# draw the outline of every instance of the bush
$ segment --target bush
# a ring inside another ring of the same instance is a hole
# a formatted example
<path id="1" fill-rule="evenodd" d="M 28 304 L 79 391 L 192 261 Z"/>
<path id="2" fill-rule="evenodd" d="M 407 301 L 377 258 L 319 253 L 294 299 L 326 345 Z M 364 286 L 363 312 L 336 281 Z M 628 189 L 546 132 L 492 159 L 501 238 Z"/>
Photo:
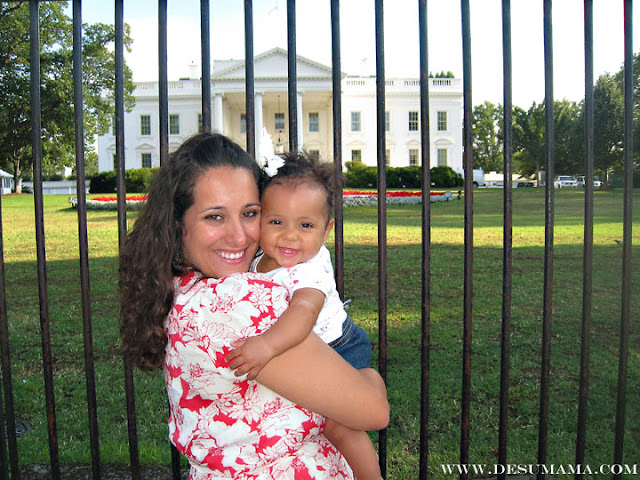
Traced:
<path id="1" fill-rule="evenodd" d="M 346 162 L 347 170 L 344 174 L 344 186 L 350 188 L 377 188 L 377 167 L 367 166 L 360 162 Z M 387 188 L 401 189 L 402 188 L 412 188 L 417 189 L 421 188 L 422 182 L 422 168 L 417 167 L 390 167 L 386 169 L 387 179 Z M 431 168 L 431 180 L 435 187 L 445 188 L 463 186 L 463 177 L 448 166 L 440 166 Z"/>
<path id="2" fill-rule="evenodd" d="M 386 169 L 387 179 L 387 188 L 421 188 L 422 172 L 420 167 L 392 167 Z"/>
<path id="3" fill-rule="evenodd" d="M 147 190 L 153 176 L 153 169 L 145 168 L 130 170 L 125 170 L 125 179 L 126 191 L 129 193 L 145 193 Z"/>
<path id="4" fill-rule="evenodd" d="M 347 170 L 344 174 L 344 186 L 351 188 L 377 188 L 377 168 L 368 166 L 361 162 L 346 162 Z"/>
<path id="5" fill-rule="evenodd" d="M 90 187 L 89 193 L 111 193 L 111 194 L 116 192 L 116 171 L 105 171 L 107 172 L 102 172 L 95 175 L 91 178 Z"/>
<path id="6" fill-rule="evenodd" d="M 148 189 L 149 185 L 154 174 L 157 169 L 142 168 L 140 169 L 125 170 L 125 188 L 127 193 L 145 193 Z M 109 171 L 96 174 L 91 178 L 90 193 L 108 193 L 112 194 L 116 192 L 116 171 Z"/>
<path id="7" fill-rule="evenodd" d="M 462 176 L 454 171 L 453 169 L 447 166 L 439 166 L 431 168 L 431 182 L 437 187 L 445 188 L 452 187 L 462 186 L 464 182 Z"/>
<path id="8" fill-rule="evenodd" d="M 43 181 L 60 181 L 64 180 L 64 176 L 63 175 L 58 173 L 54 173 L 54 174 L 47 175 L 43 175 Z"/>

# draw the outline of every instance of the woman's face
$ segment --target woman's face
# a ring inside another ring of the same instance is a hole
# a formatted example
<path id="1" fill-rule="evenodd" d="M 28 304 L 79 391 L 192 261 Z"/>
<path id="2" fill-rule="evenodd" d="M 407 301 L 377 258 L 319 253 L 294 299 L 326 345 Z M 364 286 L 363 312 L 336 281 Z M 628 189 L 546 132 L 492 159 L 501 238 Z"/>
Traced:
<path id="1" fill-rule="evenodd" d="M 251 172 L 244 168 L 237 168 L 230 166 L 221 166 L 208 169 L 197 181 L 194 190 L 194 202 L 186 211 L 183 218 L 183 250 L 185 265 L 192 267 L 209 277 L 220 278 L 230 274 L 247 271 L 258 247 L 260 232 L 260 215 L 261 207 L 257 185 Z"/>

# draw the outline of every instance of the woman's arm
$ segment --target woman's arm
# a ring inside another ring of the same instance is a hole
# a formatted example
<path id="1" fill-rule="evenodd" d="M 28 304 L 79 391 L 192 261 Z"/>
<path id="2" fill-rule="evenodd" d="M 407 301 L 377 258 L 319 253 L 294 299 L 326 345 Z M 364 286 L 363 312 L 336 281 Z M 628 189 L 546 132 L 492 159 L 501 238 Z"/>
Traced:
<path id="1" fill-rule="evenodd" d="M 247 378 L 253 379 L 272 358 L 297 345 L 305 339 L 311 332 L 324 303 L 326 297 L 321 291 L 314 288 L 301 288 L 293 293 L 290 305 L 280 316 L 275 324 L 259 336 L 250 337 L 231 343 L 234 349 L 226 358 L 230 363 L 230 368 L 235 369 L 235 375 L 240 376 L 249 373 Z"/>
<path id="2" fill-rule="evenodd" d="M 303 407 L 332 419 L 350 428 L 357 430 L 377 430 L 387 427 L 389 420 L 389 406 L 386 395 L 386 388 L 380 375 L 373 369 L 356 370 L 352 367 L 318 337 L 312 333 L 298 345 L 273 358 L 261 371 L 256 378 L 257 381 L 293 402 Z"/>

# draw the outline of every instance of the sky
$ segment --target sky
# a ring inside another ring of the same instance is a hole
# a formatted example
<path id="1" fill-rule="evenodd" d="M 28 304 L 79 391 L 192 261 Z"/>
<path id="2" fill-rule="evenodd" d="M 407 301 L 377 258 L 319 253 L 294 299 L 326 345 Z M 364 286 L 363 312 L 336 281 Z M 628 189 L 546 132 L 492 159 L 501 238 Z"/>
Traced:
<path id="1" fill-rule="evenodd" d="M 511 0 L 513 104 L 526 109 L 533 103 L 544 101 L 543 0 Z M 502 66 L 502 0 L 470 0 L 471 53 L 472 57 L 472 99 L 474 106 L 483 102 L 503 103 Z M 552 5 L 554 98 L 580 101 L 584 96 L 584 0 L 555 0 Z M 386 78 L 419 77 L 419 49 L 418 0 L 393 0 L 384 2 L 384 65 Z M 340 7 L 341 66 L 344 73 L 357 75 L 375 75 L 375 25 L 374 0 L 341 0 Z M 430 72 L 451 71 L 458 79 L 463 77 L 460 2 L 452 0 L 427 0 L 428 63 Z M 200 0 L 168 0 L 168 79 L 175 80 L 188 75 L 190 63 L 200 64 Z M 150 0 L 124 0 L 124 21 L 130 25 L 133 42 L 132 52 L 125 54 L 127 64 L 132 68 L 134 81 L 152 81 L 158 78 L 157 2 Z M 594 81 L 602 74 L 619 72 L 624 60 L 624 0 L 593 0 L 594 18 Z M 296 0 L 297 33 L 297 54 L 331 67 L 331 25 L 329 0 Z M 210 0 L 211 59 L 244 59 L 244 2 L 240 0 Z M 254 54 L 257 55 L 275 47 L 287 48 L 286 15 L 286 0 L 253 0 Z M 83 23 L 114 23 L 114 10 L 101 0 L 84 0 L 83 5 Z M 635 26 L 633 51 L 640 52 L 640 12 L 636 9 L 633 16 Z"/>

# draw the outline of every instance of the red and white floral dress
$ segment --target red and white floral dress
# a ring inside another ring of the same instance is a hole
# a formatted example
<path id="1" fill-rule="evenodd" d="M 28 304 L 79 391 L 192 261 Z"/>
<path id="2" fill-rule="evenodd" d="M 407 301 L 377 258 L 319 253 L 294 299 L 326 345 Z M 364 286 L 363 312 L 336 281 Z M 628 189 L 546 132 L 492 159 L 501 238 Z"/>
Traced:
<path id="1" fill-rule="evenodd" d="M 324 417 L 298 406 L 258 383 L 234 375 L 224 358 L 231 350 L 230 343 L 238 339 L 260 334 L 271 326 L 288 306 L 288 291 L 261 274 L 241 273 L 218 279 L 203 279 L 194 272 L 174 279 L 175 293 L 174 303 L 165 325 L 168 340 L 164 370 L 170 406 L 169 431 L 170 439 L 191 464 L 190 480 L 229 479 L 260 480 L 353 479 L 351 470 L 342 456 L 323 435 Z"/>

